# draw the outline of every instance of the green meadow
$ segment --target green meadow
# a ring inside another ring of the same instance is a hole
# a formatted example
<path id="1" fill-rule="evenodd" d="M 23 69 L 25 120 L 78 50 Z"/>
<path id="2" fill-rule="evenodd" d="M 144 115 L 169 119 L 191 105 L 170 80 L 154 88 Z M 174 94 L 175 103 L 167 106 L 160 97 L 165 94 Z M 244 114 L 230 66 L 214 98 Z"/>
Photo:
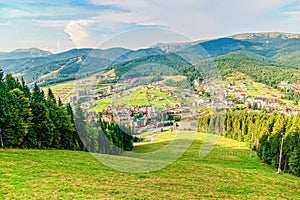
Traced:
<path id="1" fill-rule="evenodd" d="M 238 142 L 233 140 L 220 137 L 215 147 L 203 160 L 198 157 L 200 147 L 206 135 L 198 132 L 191 146 L 178 160 L 161 170 L 145 173 L 136 174 L 120 172 L 100 163 L 89 152 L 84 152 L 57 150 L 34 150 L 0 149 L 0 199 L 300 199 L 300 179 L 290 174 L 277 174 L 273 168 L 260 162 L 257 156 L 249 158 L 249 150 L 244 142 L 240 148 Z M 134 151 L 138 153 L 150 152 L 161 148 L 174 138 L 174 133 L 166 132 L 154 136 L 154 142 L 146 142 L 135 147 Z"/>

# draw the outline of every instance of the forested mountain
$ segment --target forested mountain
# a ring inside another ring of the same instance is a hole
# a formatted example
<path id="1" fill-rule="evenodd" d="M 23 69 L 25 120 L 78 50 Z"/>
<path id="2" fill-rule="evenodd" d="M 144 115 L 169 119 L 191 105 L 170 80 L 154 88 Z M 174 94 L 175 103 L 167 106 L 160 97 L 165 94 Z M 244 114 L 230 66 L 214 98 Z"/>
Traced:
<path id="1" fill-rule="evenodd" d="M 146 67 L 147 65 L 151 65 L 166 66 L 165 72 L 163 71 L 164 67 L 161 67 L 162 70 L 160 74 L 163 75 L 167 75 L 172 71 L 191 64 L 186 60 L 177 54 L 171 53 L 172 54 L 160 55 L 156 55 L 145 57 L 125 62 L 124 62 L 114 65 L 111 66 L 110 69 L 115 69 L 116 77 L 120 77 L 132 69 L 142 65 L 143 69 L 139 72 L 142 73 L 147 71 Z"/>
<path id="2" fill-rule="evenodd" d="M 9 53 L 0 54 L 0 68 L 6 73 L 12 73 L 16 77 L 24 77 L 25 81 L 32 87 L 34 82 L 38 82 L 44 85 L 48 85 L 60 82 L 74 79 L 77 72 L 91 74 L 102 70 L 106 67 L 108 68 L 124 66 L 128 66 L 129 61 L 140 62 L 142 58 L 144 62 L 153 62 L 154 59 L 161 60 L 162 56 L 168 56 L 168 62 L 173 63 L 177 62 L 178 57 L 174 56 L 174 52 L 188 62 L 192 63 L 188 56 L 197 56 L 198 59 L 213 59 L 216 57 L 218 63 L 220 59 L 224 60 L 228 59 L 227 65 L 233 61 L 232 56 L 234 52 L 243 52 L 244 57 L 249 57 L 264 61 L 268 65 L 275 63 L 298 68 L 299 66 L 298 57 L 300 50 L 300 36 L 296 34 L 282 33 L 250 33 L 248 34 L 241 34 L 218 39 L 186 43 L 172 44 L 159 44 L 153 45 L 153 48 L 146 49 L 132 50 L 121 48 L 113 48 L 104 50 L 98 49 L 72 49 L 68 51 L 55 54 L 36 49 L 23 50 L 19 50 Z M 170 57 L 174 57 L 175 61 L 170 61 Z M 80 65 L 83 65 L 82 70 L 78 70 Z M 221 58 L 219 56 L 226 56 Z"/>

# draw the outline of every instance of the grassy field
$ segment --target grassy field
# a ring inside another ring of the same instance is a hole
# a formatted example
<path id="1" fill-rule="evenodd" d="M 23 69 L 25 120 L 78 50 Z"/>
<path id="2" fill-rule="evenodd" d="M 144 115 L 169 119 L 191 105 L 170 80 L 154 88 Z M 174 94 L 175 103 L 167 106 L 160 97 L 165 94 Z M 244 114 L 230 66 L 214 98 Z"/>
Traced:
<path id="1" fill-rule="evenodd" d="M 287 174 L 277 175 L 274 169 L 261 163 L 256 155 L 249 159 L 249 150 L 244 146 L 238 149 L 238 142 L 220 137 L 217 145 L 211 153 L 204 159 L 198 159 L 199 149 L 205 134 L 197 134 L 196 138 L 191 146 L 181 158 L 164 169 L 153 172 L 138 174 L 122 173 L 103 165 L 93 158 L 91 154 L 84 152 L 49 150 L 22 150 L 10 149 L 0 150 L 0 199 L 300 199 L 300 178 Z M 167 132 L 156 136 L 153 143 L 137 146 L 134 151 L 142 153 L 155 150 L 166 144 L 173 136 Z"/>
<path id="2" fill-rule="evenodd" d="M 76 95 L 78 91 L 88 88 L 92 89 L 97 86 L 98 80 L 95 80 L 94 76 L 89 76 L 91 77 L 83 78 L 82 78 L 78 80 L 68 81 L 62 83 L 54 84 L 56 85 L 51 85 L 50 87 L 52 91 L 56 96 L 57 98 L 60 97 L 63 102 L 66 102 L 67 101 L 69 97 Z M 114 77 L 114 70 L 111 70 L 102 74 L 108 75 Z M 42 88 L 46 95 L 49 87 L 45 87 L 43 88 Z M 107 86 L 99 86 L 96 88 L 101 89 L 102 89 L 106 87 Z M 82 83 L 80 85 L 80 82 L 84 82 Z"/>
<path id="3" fill-rule="evenodd" d="M 132 91 L 132 93 L 128 96 L 117 97 L 115 94 L 115 96 L 99 100 L 93 102 L 95 105 L 95 107 L 88 110 L 97 112 L 105 110 L 108 106 L 121 104 L 125 104 L 129 106 L 134 105 L 142 106 L 143 105 L 152 105 L 158 108 L 165 108 L 165 106 L 171 106 L 171 107 L 180 102 L 176 100 L 175 101 L 174 97 L 169 96 L 169 92 L 171 92 L 171 90 L 164 88 L 160 90 L 157 90 L 153 88 L 151 88 L 148 90 L 144 90 L 140 88 L 136 88 L 136 89 Z M 147 94 L 151 96 L 152 97 L 147 98 Z"/>

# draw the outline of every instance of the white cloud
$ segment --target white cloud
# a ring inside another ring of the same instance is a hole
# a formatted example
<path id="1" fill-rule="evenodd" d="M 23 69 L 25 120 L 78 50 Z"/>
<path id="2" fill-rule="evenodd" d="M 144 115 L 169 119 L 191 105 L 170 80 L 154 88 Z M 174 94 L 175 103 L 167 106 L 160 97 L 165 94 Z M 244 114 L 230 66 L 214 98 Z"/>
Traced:
<path id="1" fill-rule="evenodd" d="M 95 45 L 91 43 L 92 38 L 94 35 L 94 33 L 90 27 L 93 22 L 94 21 L 86 20 L 79 20 L 77 21 L 70 21 L 66 27 L 65 27 L 64 31 L 69 34 L 70 38 L 77 47 L 81 47 Z"/>
<path id="2" fill-rule="evenodd" d="M 0 8 L 0 14 L 1 18 L 5 18 L 7 19 L 14 18 L 27 17 L 31 17 L 32 15 L 32 13 L 22 10 L 17 9 L 5 8 Z"/>
<path id="3" fill-rule="evenodd" d="M 107 11 L 102 13 L 102 14 L 91 18 L 87 20 L 72 20 L 65 26 L 64 30 L 70 37 L 70 38 L 77 47 L 95 47 L 107 39 L 108 39 L 114 35 L 118 34 L 121 32 L 128 30 L 133 27 L 140 24 L 134 19 L 130 16 L 131 14 L 124 12 Z"/>
<path id="4" fill-rule="evenodd" d="M 44 45 L 53 41 L 55 43 L 48 45 L 55 49 L 57 41 L 60 43 L 59 48 L 63 49 L 72 45 L 79 47 L 94 47 L 109 38 L 120 33 L 139 27 L 155 26 L 164 27 L 175 30 L 184 34 L 195 40 L 229 35 L 242 32 L 273 31 L 300 31 L 300 8 L 296 6 L 290 10 L 285 7 L 291 3 L 299 2 L 296 0 L 262 0 L 258 1 L 252 0 L 247 1 L 237 0 L 174 0 L 170 1 L 154 0 L 89 0 L 92 4 L 105 6 L 104 8 L 94 9 L 87 7 L 74 6 L 68 1 L 61 3 L 61 7 L 56 6 L 41 6 L 32 10 L 29 3 L 22 6 L 12 6 L 12 8 L 0 8 L 0 16 L 3 21 L 0 21 L 0 26 L 7 25 L 7 30 L 0 33 L 3 36 L 14 38 L 9 42 L 5 43 L 6 46 L 11 46 L 24 38 L 37 37 L 41 40 L 43 36 L 46 42 L 40 45 Z M 14 18 L 25 19 L 31 26 L 24 25 L 23 20 L 18 25 L 14 25 L 13 20 Z M 20 26 L 26 31 L 19 32 Z M 36 33 L 33 37 L 32 32 Z"/>
<path id="5" fill-rule="evenodd" d="M 264 14 L 274 11 L 284 5 L 294 1 L 295 0 L 264 0 L 258 1 L 225 0 L 188 0 L 184 1 L 180 0 L 167 1 L 155 0 L 124 0 L 120 1 L 114 0 L 110 1 L 104 0 L 91 0 L 92 3 L 99 5 L 112 5 L 128 11 L 127 15 L 123 15 L 122 22 L 126 19 L 137 24 L 152 25 L 162 25 L 179 31 L 187 34 L 194 38 L 205 37 L 216 35 L 224 35 L 243 29 L 248 30 L 263 28 L 267 23 L 264 19 Z"/>

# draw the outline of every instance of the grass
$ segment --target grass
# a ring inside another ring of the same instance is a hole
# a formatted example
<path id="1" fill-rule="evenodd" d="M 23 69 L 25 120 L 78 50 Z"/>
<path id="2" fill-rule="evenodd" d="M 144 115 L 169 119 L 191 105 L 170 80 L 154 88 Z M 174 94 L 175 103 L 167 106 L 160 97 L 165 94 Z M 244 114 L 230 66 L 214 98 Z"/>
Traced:
<path id="1" fill-rule="evenodd" d="M 253 83 L 247 87 L 247 92 L 246 92 L 249 96 L 256 97 L 269 97 L 269 98 L 273 95 L 279 98 L 281 98 L 281 92 L 275 89 L 263 84 L 255 82 L 251 82 Z"/>
<path id="2" fill-rule="evenodd" d="M 167 167 L 158 171 L 138 174 L 122 173 L 103 165 L 93 158 L 91 154 L 84 152 L 53 150 L 24 150 L 10 149 L 0 150 L 0 199 L 300 199 L 300 178 L 287 174 L 277 175 L 274 169 L 261 163 L 256 155 L 249 159 L 249 151 L 244 145 L 238 149 L 238 142 L 220 137 L 217 145 L 209 155 L 203 159 L 198 158 L 199 149 L 205 135 L 199 133 L 191 146 L 182 157 Z M 158 149 L 170 139 L 167 133 L 160 134 L 154 143 L 136 147 L 135 151 L 140 153 Z"/>
<path id="3" fill-rule="evenodd" d="M 64 101 L 68 100 L 69 97 L 75 94 L 75 85 L 76 81 L 67 81 L 69 82 L 62 83 L 52 86 L 50 86 L 51 90 L 56 94 L 56 97 L 60 97 L 62 101 Z M 47 94 L 48 88 L 50 87 L 45 87 L 47 88 L 43 88 L 44 93 Z"/>
<path id="4" fill-rule="evenodd" d="M 95 103 L 95 107 L 88 110 L 91 111 L 100 112 L 104 111 L 107 107 L 112 105 L 112 98 L 103 98 L 105 99 L 98 100 L 93 103 Z"/>
<path id="5" fill-rule="evenodd" d="M 172 90 L 164 88 L 160 90 L 160 89 L 157 90 L 153 88 L 151 88 L 148 90 L 144 90 L 140 88 L 136 88 L 129 96 L 124 96 L 120 97 L 113 95 L 113 97 L 111 97 L 99 100 L 93 102 L 96 106 L 93 108 L 89 109 L 89 111 L 93 111 L 97 112 L 105 110 L 108 106 L 114 105 L 125 104 L 129 106 L 134 105 L 142 106 L 143 105 L 152 105 L 158 108 L 165 108 L 165 106 L 173 106 L 178 103 L 180 102 L 176 100 L 175 101 L 174 97 L 169 96 L 169 92 Z M 152 96 L 150 97 L 152 98 L 147 99 L 147 93 Z"/>
<path id="6" fill-rule="evenodd" d="M 186 76 L 178 75 L 176 76 L 163 76 L 164 80 L 167 80 L 180 81 L 186 80 Z"/>
<path id="7" fill-rule="evenodd" d="M 226 81 L 228 81 L 232 83 L 233 82 L 239 81 L 250 82 L 254 80 L 249 76 L 239 72 L 234 72 L 232 75 L 225 77 Z"/>
<path id="8" fill-rule="evenodd" d="M 108 86 L 111 84 L 108 84 L 104 86 L 99 86 L 96 84 L 100 81 L 99 80 L 95 80 L 94 76 L 89 76 L 91 77 L 83 78 L 82 78 L 78 80 L 67 81 L 62 83 L 54 84 L 56 85 L 51 85 L 50 87 L 52 91 L 56 96 L 57 98 L 60 97 L 63 102 L 68 102 L 66 101 L 70 98 L 69 97 L 76 95 L 78 91 L 90 88 L 91 89 L 103 90 Z M 114 70 L 111 70 L 103 74 L 107 75 L 114 76 Z M 47 94 L 48 86 L 42 88 L 45 93 L 46 94 Z"/>

